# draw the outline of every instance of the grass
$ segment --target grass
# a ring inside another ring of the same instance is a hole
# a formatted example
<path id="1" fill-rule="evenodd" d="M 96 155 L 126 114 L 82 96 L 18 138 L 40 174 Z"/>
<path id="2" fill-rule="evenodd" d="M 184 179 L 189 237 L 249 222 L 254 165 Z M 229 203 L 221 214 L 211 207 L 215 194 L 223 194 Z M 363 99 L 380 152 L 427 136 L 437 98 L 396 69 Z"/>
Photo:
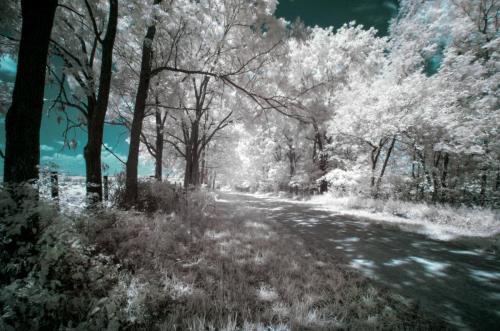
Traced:
<path id="1" fill-rule="evenodd" d="M 302 241 L 272 221 L 255 221 L 266 218 L 264 212 L 242 206 L 235 209 L 222 205 L 211 215 L 202 215 L 199 208 L 188 208 L 184 215 L 157 214 L 152 217 L 136 214 L 117 213 L 110 219 L 92 227 L 88 237 L 104 254 L 115 256 L 124 269 L 131 270 L 131 275 L 118 283 L 119 291 L 126 293 L 125 311 L 129 329 L 177 330 L 336 330 L 373 330 L 432 330 L 444 326 L 422 315 L 414 304 L 399 296 L 375 287 L 359 274 L 331 256 L 311 251 Z"/>
<path id="2" fill-rule="evenodd" d="M 418 230 L 436 239 L 449 240 L 464 237 L 488 238 L 500 234 L 500 213 L 496 210 L 486 208 L 454 207 L 447 205 L 409 202 L 391 199 L 385 200 L 356 196 L 339 196 L 331 193 L 325 195 L 313 197 L 310 202 L 323 208 L 336 212 L 344 213 L 384 222 L 418 225 L 425 227 Z"/>
<path id="3" fill-rule="evenodd" d="M 193 192 L 177 211 L 152 213 L 112 210 L 77 216 L 65 216 L 45 203 L 34 202 L 21 212 L 13 213 L 12 202 L 4 191 L 0 196 L 0 215 L 7 216 L 0 225 L 1 247 L 11 247 L 18 234 L 18 227 L 35 214 L 43 227 L 36 244 L 16 242 L 17 250 L 11 254 L 0 254 L 0 329 L 4 330 L 215 330 L 238 331 L 333 330 L 433 330 L 447 328 L 443 323 L 427 318 L 412 301 L 375 286 L 336 257 L 311 249 L 300 239 L 275 222 L 266 219 L 266 210 L 221 202 L 216 205 L 212 195 L 202 192 Z"/>

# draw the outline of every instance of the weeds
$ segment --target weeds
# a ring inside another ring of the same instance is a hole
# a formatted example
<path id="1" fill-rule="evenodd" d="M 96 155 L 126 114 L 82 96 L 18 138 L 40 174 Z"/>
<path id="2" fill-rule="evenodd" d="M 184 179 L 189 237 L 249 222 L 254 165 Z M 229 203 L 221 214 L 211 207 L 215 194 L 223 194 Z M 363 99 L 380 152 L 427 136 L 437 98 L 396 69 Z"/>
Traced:
<path id="1" fill-rule="evenodd" d="M 108 211 L 72 219 L 61 215 L 49 207 L 41 219 L 44 226 L 37 243 L 37 256 L 6 257 L 2 261 L 2 269 L 25 259 L 32 261 L 28 275 L 21 277 L 12 272 L 0 290 L 0 328 L 7 330 L 104 330 L 260 330 L 273 331 L 296 330 L 434 329 L 442 326 L 424 317 L 413 304 L 372 286 L 359 274 L 328 255 L 309 251 L 302 242 L 275 223 L 266 220 L 265 212 L 241 206 L 234 208 L 214 205 L 214 198 L 206 192 L 197 192 L 188 197 L 188 206 L 179 212 L 146 214 L 138 212 Z M 8 236 L 10 223 L 3 223 L 3 235 Z"/>
<path id="2" fill-rule="evenodd" d="M 472 237 L 489 237 L 500 233 L 500 216 L 499 211 L 487 208 L 455 207 L 447 205 L 408 202 L 390 199 L 386 200 L 368 198 L 357 196 L 339 196 L 332 193 L 326 195 L 311 198 L 311 203 L 324 206 L 329 210 L 387 222 L 421 225 L 425 227 L 428 234 L 438 239 L 447 240 L 463 236 Z"/>

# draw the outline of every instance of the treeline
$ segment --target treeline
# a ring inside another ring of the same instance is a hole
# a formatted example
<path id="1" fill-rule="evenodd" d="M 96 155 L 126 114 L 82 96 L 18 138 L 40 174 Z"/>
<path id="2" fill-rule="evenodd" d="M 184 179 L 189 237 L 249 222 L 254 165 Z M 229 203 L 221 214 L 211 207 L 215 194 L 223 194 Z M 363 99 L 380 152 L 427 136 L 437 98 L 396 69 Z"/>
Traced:
<path id="1" fill-rule="evenodd" d="M 83 129 L 88 137 L 84 151 L 88 193 L 95 203 L 102 199 L 101 158 L 105 125 L 122 125 L 130 131 L 128 160 L 122 160 L 126 174 L 125 207 L 133 207 L 137 203 L 139 159 L 148 154 L 155 160 L 155 177 L 161 181 L 164 168 L 184 174 L 184 187 L 247 182 L 256 189 L 288 189 L 292 187 L 323 192 L 328 190 L 409 200 L 499 206 L 500 158 L 498 83 L 499 44 L 498 1 L 478 0 L 401 1 L 399 14 L 391 23 L 389 36 L 380 38 L 375 30 L 351 23 L 339 28 L 309 28 L 299 21 L 290 23 L 273 16 L 277 1 L 157 0 L 152 2 L 111 0 L 89 1 L 57 1 L 50 8 L 24 1 L 21 10 L 13 0 L 4 12 L 14 17 L 22 12 L 22 30 L 17 19 L 6 20 L 8 35 L 2 47 L 13 54 L 18 53 L 18 70 L 7 120 L 7 142 L 4 181 L 15 183 L 36 179 L 39 154 L 39 133 L 45 75 L 57 90 L 57 96 L 44 104 L 62 117 L 67 146 L 76 146 L 69 138 L 71 130 Z"/>
<path id="2" fill-rule="evenodd" d="M 49 4 L 25 1 L 8 1 L 3 14 L 13 16 L 5 18 L 3 51 L 17 59 L 18 69 L 6 122 L 5 183 L 15 184 L 37 180 L 40 151 L 39 134 L 44 101 L 44 87 L 49 83 L 57 88 L 56 97 L 44 102 L 49 111 L 58 112 L 64 124 L 65 145 L 74 148 L 78 142 L 70 139 L 71 130 L 83 130 L 88 138 L 84 149 L 87 195 L 92 206 L 102 200 L 102 168 L 101 155 L 103 148 L 109 150 L 103 140 L 105 125 L 122 125 L 130 131 L 128 157 L 124 164 L 126 175 L 126 187 L 124 207 L 132 207 L 137 203 L 139 153 L 149 152 L 156 162 L 155 176 L 160 181 L 165 163 L 164 151 L 167 147 L 184 161 L 184 187 L 195 186 L 208 181 L 209 173 L 203 157 L 217 133 L 232 122 L 233 106 L 227 99 L 237 93 L 251 100 L 260 108 L 275 107 L 273 97 L 266 97 L 255 74 L 269 65 L 286 31 L 281 23 L 272 15 L 276 5 L 273 0 L 251 3 L 239 1 L 178 1 L 156 0 L 152 2 L 111 0 L 93 1 L 81 0 L 77 1 L 53 0 Z"/>
<path id="3" fill-rule="evenodd" d="M 391 23 L 389 37 L 379 37 L 374 30 L 350 24 L 339 29 L 301 28 L 287 42 L 287 53 L 278 67 L 281 72 L 280 86 L 282 93 L 292 96 L 287 112 L 288 120 L 282 116 L 268 116 L 257 126 L 247 126 L 241 136 L 240 149 L 253 161 L 245 163 L 247 171 L 237 180 L 248 178 L 255 189 L 271 190 L 295 188 L 305 191 L 315 190 L 323 192 L 327 189 L 348 194 L 358 194 L 407 200 L 500 207 L 500 124 L 498 53 L 499 46 L 498 1 L 475 0 L 459 1 L 443 0 L 426 2 L 407 0 L 401 1 L 399 14 Z"/>

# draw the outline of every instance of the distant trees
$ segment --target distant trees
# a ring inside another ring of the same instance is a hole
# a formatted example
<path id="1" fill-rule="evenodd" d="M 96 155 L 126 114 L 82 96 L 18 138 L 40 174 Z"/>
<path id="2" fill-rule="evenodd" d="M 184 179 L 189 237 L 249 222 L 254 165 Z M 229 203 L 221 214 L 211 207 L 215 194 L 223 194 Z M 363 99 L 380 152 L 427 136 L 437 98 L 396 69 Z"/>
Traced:
<path id="1" fill-rule="evenodd" d="M 184 186 L 197 186 L 204 181 L 204 159 L 207 147 L 218 132 L 231 123 L 231 117 L 235 110 L 225 106 L 228 98 L 235 98 L 235 91 L 254 101 L 257 107 L 263 107 L 263 103 L 272 103 L 272 98 L 266 98 L 264 93 L 256 93 L 255 84 L 260 72 L 269 64 L 272 54 L 277 50 L 280 43 L 279 35 L 274 37 L 276 21 L 271 15 L 273 3 L 260 3 L 254 6 L 240 1 L 217 1 L 194 3 L 187 1 L 181 1 L 173 4 L 169 11 L 161 15 L 164 20 L 157 26 L 162 32 L 155 43 L 150 36 L 144 40 L 154 47 L 150 54 L 152 63 L 147 70 L 150 75 L 142 75 L 144 67 L 141 65 L 139 83 L 142 96 L 137 95 L 134 111 L 130 122 L 131 140 L 129 158 L 127 165 L 127 191 L 132 205 L 136 194 L 137 172 L 137 160 L 139 149 L 139 140 L 143 142 L 150 153 L 156 160 L 157 177 L 161 177 L 161 159 L 163 155 L 163 144 L 169 144 L 185 161 Z M 140 126 L 147 113 L 145 109 L 147 105 L 154 110 L 154 119 L 157 130 L 144 132 Z M 170 85 L 176 95 L 168 100 L 158 96 L 157 90 Z M 147 83 L 144 76 L 156 82 L 149 87 L 155 95 L 154 100 L 147 100 Z M 159 109 L 168 110 L 171 123 L 167 123 L 167 114 Z M 268 29 L 266 34 L 261 30 L 266 23 Z M 151 133 L 155 136 L 156 143 L 152 144 Z"/>
<path id="2" fill-rule="evenodd" d="M 320 190 L 332 189 L 359 194 L 436 202 L 499 205 L 500 168 L 499 140 L 498 65 L 499 27 L 497 17 L 499 1 L 478 1 L 445 0 L 430 2 L 408 0 L 402 2 L 399 16 L 392 22 L 389 39 L 377 37 L 374 31 L 349 24 L 337 30 L 317 28 L 304 29 L 298 38 L 292 33 L 288 39 L 286 56 L 277 62 L 277 67 L 287 69 L 273 74 L 281 94 L 288 96 L 286 108 L 280 109 L 288 118 L 310 126 L 297 144 L 309 147 L 305 154 L 313 157 L 314 170 L 307 162 L 291 164 L 290 170 L 309 173 L 309 185 L 317 185 Z M 268 127 L 267 144 L 256 142 L 244 150 L 258 162 L 264 162 L 261 155 L 268 155 L 265 162 L 282 162 L 288 145 L 289 155 L 294 155 L 290 138 L 281 139 L 273 132 L 280 132 L 285 125 L 278 120 L 269 120 L 263 125 Z M 270 176 L 281 182 L 280 186 L 295 185 L 296 181 L 285 176 L 288 166 L 264 167 L 258 180 L 266 181 Z"/>
<path id="3" fill-rule="evenodd" d="M 360 146 L 361 150 L 370 155 L 372 176 L 371 185 L 373 194 L 393 195 L 406 199 L 494 205 L 500 202 L 496 183 L 499 163 L 498 134 L 496 127 L 500 116 L 498 100 L 498 70 L 494 68 L 498 61 L 498 52 L 493 50 L 498 44 L 498 25 L 495 16 L 499 8 L 499 1 L 440 1 L 425 3 L 410 0 L 402 2 L 400 16 L 392 23 L 390 45 L 386 63 L 378 74 L 352 83 L 350 87 L 339 93 L 336 115 L 330 122 L 330 131 L 340 133 L 335 135 L 336 141 L 345 143 L 344 148 L 349 148 L 348 144 Z M 383 177 L 391 176 L 383 186 Z"/>
<path id="4" fill-rule="evenodd" d="M 378 37 L 375 30 L 349 23 L 339 28 L 307 28 L 300 21 L 290 24 L 273 16 L 277 3 L 273 0 L 251 2 L 235 0 L 177 0 L 129 1 L 118 8 L 118 0 L 78 1 L 59 0 L 60 8 L 54 20 L 56 1 L 40 8 L 23 1 L 23 37 L 20 45 L 18 74 L 11 108 L 7 116 L 6 182 L 18 182 L 37 178 L 39 131 L 47 50 L 43 46 L 50 38 L 50 53 L 56 57 L 48 64 L 51 79 L 59 85 L 52 109 L 61 110 L 66 122 L 65 133 L 76 128 L 86 130 L 88 139 L 84 150 L 88 193 L 95 203 L 102 198 L 101 171 L 101 152 L 105 123 L 126 126 L 130 131 L 129 155 L 126 164 L 126 205 L 133 208 L 137 199 L 138 170 L 142 153 L 148 152 L 155 161 L 155 178 L 161 181 L 166 158 L 183 167 L 184 187 L 214 184 L 214 178 L 230 178 L 240 181 L 245 177 L 256 186 L 279 188 L 294 187 L 341 190 L 381 197 L 393 196 L 405 199 L 486 204 L 500 204 L 500 166 L 498 82 L 499 45 L 498 0 L 439 0 L 428 2 L 402 0 L 399 15 L 392 21 L 389 37 Z M 68 109 L 78 110 L 77 118 L 70 116 Z M 43 15 L 33 16 L 35 6 Z M 50 31 L 53 19 L 55 23 L 52 37 Z"/>

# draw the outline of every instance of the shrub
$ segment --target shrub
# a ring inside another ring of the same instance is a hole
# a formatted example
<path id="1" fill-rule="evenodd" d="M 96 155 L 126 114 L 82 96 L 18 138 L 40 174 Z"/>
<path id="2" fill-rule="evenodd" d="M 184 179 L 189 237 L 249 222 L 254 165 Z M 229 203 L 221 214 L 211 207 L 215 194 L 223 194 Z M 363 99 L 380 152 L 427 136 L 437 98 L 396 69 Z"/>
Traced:
<path id="1" fill-rule="evenodd" d="M 121 273 L 118 267 L 112 263 L 111 257 L 98 253 L 93 247 L 82 244 L 85 240 L 76 230 L 71 220 L 59 214 L 53 206 L 37 199 L 24 199 L 23 203 L 13 212 L 12 207 L 13 200 L 7 191 L 0 192 L 0 204 L 2 208 L 1 236 L 0 249 L 2 253 L 0 263 L 1 276 L 0 301 L 0 330 L 55 330 L 67 328 L 73 328 L 85 330 L 99 330 L 109 327 L 121 319 L 119 307 L 123 303 L 124 292 L 116 291 L 117 283 Z M 11 243 L 17 239 L 20 228 L 31 226 L 28 220 L 36 217 L 39 231 L 32 242 L 17 242 L 16 247 L 12 248 Z"/>
<path id="2" fill-rule="evenodd" d="M 161 182 L 154 180 L 141 179 L 138 183 L 138 196 L 137 205 L 135 206 L 136 210 L 148 213 L 150 214 L 159 211 L 167 213 L 175 211 L 182 198 L 181 191 L 176 189 L 175 185 L 168 182 Z M 125 201 L 125 174 L 123 173 L 116 176 L 116 187 L 113 195 L 111 198 L 114 206 L 118 207 L 122 207 L 126 206 Z"/>

